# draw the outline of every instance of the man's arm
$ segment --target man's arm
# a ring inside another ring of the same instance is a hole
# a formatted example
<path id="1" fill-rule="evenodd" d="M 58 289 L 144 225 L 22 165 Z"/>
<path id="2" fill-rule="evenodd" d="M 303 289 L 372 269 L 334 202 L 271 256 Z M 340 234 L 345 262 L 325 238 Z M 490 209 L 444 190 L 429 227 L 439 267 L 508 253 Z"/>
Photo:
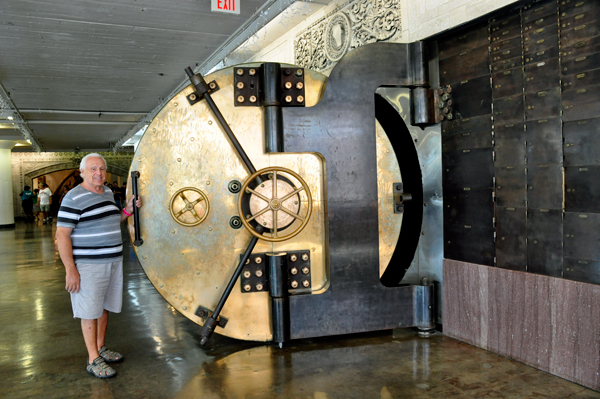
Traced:
<path id="1" fill-rule="evenodd" d="M 68 292 L 73 293 L 79 292 L 80 284 L 80 277 L 75 265 L 73 257 L 71 236 L 72 228 L 64 227 L 57 227 L 56 236 L 59 253 L 66 270 L 66 284 L 65 288 Z"/>

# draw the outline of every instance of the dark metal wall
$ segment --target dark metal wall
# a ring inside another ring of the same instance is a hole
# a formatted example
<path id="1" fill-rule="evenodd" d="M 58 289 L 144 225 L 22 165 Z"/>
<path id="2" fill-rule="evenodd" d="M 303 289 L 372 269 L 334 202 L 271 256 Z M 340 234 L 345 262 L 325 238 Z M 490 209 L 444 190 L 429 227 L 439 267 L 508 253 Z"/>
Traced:
<path id="1" fill-rule="evenodd" d="M 454 119 L 442 123 L 445 258 L 600 284 L 600 112 L 600 0 L 556 0 L 550 1 L 522 2 L 478 24 L 445 35 L 431 44 L 438 47 L 440 84 L 453 87 Z"/>

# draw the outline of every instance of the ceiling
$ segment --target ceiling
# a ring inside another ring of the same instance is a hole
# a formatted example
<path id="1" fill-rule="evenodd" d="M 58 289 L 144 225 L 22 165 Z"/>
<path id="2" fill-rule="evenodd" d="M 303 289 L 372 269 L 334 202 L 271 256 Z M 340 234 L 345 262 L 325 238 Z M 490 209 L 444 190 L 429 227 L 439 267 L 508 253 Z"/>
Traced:
<path id="1" fill-rule="evenodd" d="M 20 140 L 21 145 L 12 151 L 108 151 L 143 126 L 169 97 L 187 84 L 184 68 L 189 66 L 204 73 L 216 65 L 226 55 L 254 33 L 269 20 L 274 18 L 296 0 L 240 0 L 240 14 L 211 12 L 211 0 L 4 0 L 0 12 L 0 140 Z M 318 0 L 321 6 L 331 0 Z"/>

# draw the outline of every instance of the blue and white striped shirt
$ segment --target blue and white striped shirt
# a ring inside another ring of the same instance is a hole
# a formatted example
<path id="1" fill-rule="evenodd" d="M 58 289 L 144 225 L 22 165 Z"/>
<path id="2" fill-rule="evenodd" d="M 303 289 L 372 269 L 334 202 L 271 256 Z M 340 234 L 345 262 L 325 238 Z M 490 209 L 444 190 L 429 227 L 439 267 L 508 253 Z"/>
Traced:
<path id="1" fill-rule="evenodd" d="M 103 194 L 92 193 L 79 185 L 66 194 L 62 201 L 58 214 L 57 227 L 63 227 L 72 228 L 71 236 L 74 260 L 76 264 L 85 263 L 108 263 L 118 261 L 122 258 L 123 248 L 120 226 L 121 216 L 119 208 L 115 204 L 112 191 L 107 187 L 103 185 Z"/>

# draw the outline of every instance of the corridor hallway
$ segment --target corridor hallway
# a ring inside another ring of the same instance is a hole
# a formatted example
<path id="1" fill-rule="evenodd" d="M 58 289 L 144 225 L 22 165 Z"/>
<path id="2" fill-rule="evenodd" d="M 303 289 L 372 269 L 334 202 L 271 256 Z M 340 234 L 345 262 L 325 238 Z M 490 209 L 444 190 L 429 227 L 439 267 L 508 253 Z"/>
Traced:
<path id="1" fill-rule="evenodd" d="M 26 224 L 17 221 L 15 229 L 0 229 L 0 398 L 128 398 L 307 398 L 322 399 L 345 398 L 554 398 L 600 398 L 599 393 L 527 366 L 438 334 L 429 338 L 419 338 L 410 330 L 402 330 L 295 341 L 280 349 L 275 346 L 239 341 L 214 335 L 204 348 L 199 345 L 198 326 L 179 314 L 159 295 L 143 272 L 127 239 L 124 254 L 124 308 L 121 314 L 111 315 L 107 339 L 109 347 L 124 353 L 125 361 L 116 365 L 117 377 L 107 380 L 96 379 L 85 372 L 86 352 L 78 320 L 72 318 L 69 296 L 64 289 L 64 269 L 54 245 L 55 225 Z"/>

